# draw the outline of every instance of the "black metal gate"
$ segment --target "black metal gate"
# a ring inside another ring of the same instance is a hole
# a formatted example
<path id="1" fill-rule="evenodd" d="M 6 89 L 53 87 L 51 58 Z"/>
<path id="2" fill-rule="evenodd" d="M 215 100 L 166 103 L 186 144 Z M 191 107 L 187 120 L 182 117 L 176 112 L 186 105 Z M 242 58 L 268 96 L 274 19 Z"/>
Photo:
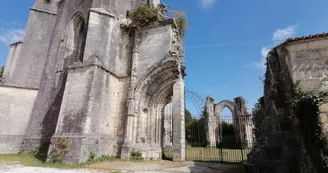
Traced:
<path id="1" fill-rule="evenodd" d="M 206 99 L 200 95 L 192 91 L 185 88 L 185 104 L 187 100 L 195 106 L 198 116 L 192 116 L 186 109 L 185 122 L 186 156 L 186 160 L 193 161 L 216 162 L 238 163 L 247 160 L 247 156 L 250 152 L 255 143 L 255 139 L 253 132 L 252 115 L 239 115 L 235 117 L 225 115 L 225 116 L 218 117 L 214 120 L 210 120 L 206 118 L 203 112 Z M 170 124 L 171 128 L 164 128 L 163 158 L 171 160 L 173 158 L 172 139 L 172 124 Z M 164 123 L 166 120 L 165 116 L 169 118 L 168 121 L 172 120 L 172 115 L 164 115 Z"/>
<path id="2" fill-rule="evenodd" d="M 247 159 L 247 155 L 251 150 L 253 146 L 254 142 L 254 138 L 252 128 L 251 115 L 245 115 L 234 118 L 228 116 L 219 118 L 215 120 L 207 120 L 203 117 L 193 118 L 189 124 L 186 123 L 186 160 L 195 161 L 222 162 L 229 162 L 233 163 L 237 162 L 241 162 Z M 212 133 L 208 132 L 212 130 Z"/>
<path id="3" fill-rule="evenodd" d="M 234 119 L 230 116 L 224 116 L 219 119 L 209 121 L 205 118 L 201 116 L 193 116 L 193 117 L 186 115 L 185 119 L 186 129 L 186 160 L 191 161 L 213 162 L 217 162 L 236 163 L 241 162 L 247 160 L 247 155 L 251 150 L 255 142 L 253 133 L 252 129 L 253 129 L 251 118 L 251 115 L 245 115 L 239 116 Z M 172 149 L 168 147 L 164 149 L 164 155 L 166 159 L 172 158 L 173 154 Z M 211 136 L 209 131 L 213 130 L 212 131 Z M 211 126 L 211 129 L 208 127 Z"/>

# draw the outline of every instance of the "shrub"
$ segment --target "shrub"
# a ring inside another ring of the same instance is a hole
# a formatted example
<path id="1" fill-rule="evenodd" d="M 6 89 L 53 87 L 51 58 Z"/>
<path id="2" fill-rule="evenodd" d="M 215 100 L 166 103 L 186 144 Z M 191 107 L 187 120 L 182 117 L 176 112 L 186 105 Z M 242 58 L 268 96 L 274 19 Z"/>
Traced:
<path id="1" fill-rule="evenodd" d="M 133 11 L 128 13 L 128 16 L 132 21 L 131 25 L 130 23 L 130 28 L 134 28 L 138 30 L 139 29 L 148 25 L 152 22 L 154 22 L 158 20 L 158 9 L 156 8 L 152 8 L 146 5 L 141 5 L 140 7 Z"/>
<path id="2" fill-rule="evenodd" d="M 131 159 L 134 160 L 144 160 L 143 156 L 142 158 L 142 153 L 139 151 L 132 151 L 131 154 Z"/>
<path id="3" fill-rule="evenodd" d="M 184 36 L 188 27 L 187 18 L 187 16 L 185 12 L 183 11 L 172 11 L 175 21 L 177 25 L 177 27 L 182 37 Z"/>
<path id="4" fill-rule="evenodd" d="M 68 147 L 69 149 L 69 143 L 67 138 L 59 138 L 56 142 L 52 147 L 52 150 L 49 162 L 56 163 L 62 163 L 64 159 L 64 156 L 69 152 Z"/>
<path id="5" fill-rule="evenodd" d="M 97 158 L 95 153 L 94 152 L 90 152 L 89 157 L 87 161 L 87 162 L 91 163 L 98 162 L 113 161 L 121 159 L 119 157 L 106 155 L 101 155 L 101 156 Z"/>

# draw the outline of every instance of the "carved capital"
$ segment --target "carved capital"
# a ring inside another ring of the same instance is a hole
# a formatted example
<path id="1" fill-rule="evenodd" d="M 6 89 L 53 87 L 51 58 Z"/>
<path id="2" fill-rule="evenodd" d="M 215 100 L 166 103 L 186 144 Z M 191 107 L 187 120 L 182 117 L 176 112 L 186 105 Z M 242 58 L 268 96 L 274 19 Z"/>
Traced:
<path id="1" fill-rule="evenodd" d="M 176 69 L 172 71 L 175 79 L 178 79 L 179 78 L 181 74 L 179 70 Z"/>

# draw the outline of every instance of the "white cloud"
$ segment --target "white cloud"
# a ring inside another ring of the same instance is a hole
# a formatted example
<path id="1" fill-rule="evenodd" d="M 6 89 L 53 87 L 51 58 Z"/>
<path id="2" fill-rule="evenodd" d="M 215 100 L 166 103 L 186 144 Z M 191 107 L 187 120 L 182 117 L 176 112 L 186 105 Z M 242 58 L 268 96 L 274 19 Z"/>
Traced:
<path id="1" fill-rule="evenodd" d="M 207 7 L 211 6 L 212 5 L 217 1 L 215 0 L 201 0 L 202 4 L 202 6 L 206 8 Z"/>
<path id="2" fill-rule="evenodd" d="M 270 50 L 270 49 L 266 47 L 262 47 L 261 51 L 261 55 L 264 57 L 266 57 L 268 54 Z"/>
<path id="3" fill-rule="evenodd" d="M 294 36 L 296 32 L 296 27 L 294 26 L 288 26 L 287 28 L 281 29 L 277 29 L 273 34 L 273 38 L 271 39 L 275 42 L 278 42 L 283 41 L 289 38 L 290 37 Z"/>
<path id="4" fill-rule="evenodd" d="M 296 33 L 296 26 L 289 26 L 287 27 L 282 29 L 278 29 L 272 34 L 272 38 L 273 44 L 276 44 L 281 42 L 284 41 L 290 37 L 293 37 Z M 266 64 L 265 66 L 266 60 L 267 55 L 270 50 L 268 47 L 262 47 L 261 52 L 262 57 L 260 61 L 261 62 L 257 62 L 253 63 L 256 67 L 261 69 L 264 70 L 266 69 Z"/>
<path id="5" fill-rule="evenodd" d="M 25 31 L 21 29 L 11 29 L 7 30 L 4 30 L 0 31 L 0 42 L 5 43 L 3 44 L 9 45 L 13 43 L 18 41 L 22 41 L 22 40 L 24 36 Z"/>
<path id="6" fill-rule="evenodd" d="M 266 58 L 270 50 L 270 49 L 266 47 L 262 47 L 261 52 L 262 58 L 260 62 L 255 62 L 254 65 L 259 68 L 263 70 L 267 69 L 266 68 L 266 64 L 265 66 L 266 60 Z"/>

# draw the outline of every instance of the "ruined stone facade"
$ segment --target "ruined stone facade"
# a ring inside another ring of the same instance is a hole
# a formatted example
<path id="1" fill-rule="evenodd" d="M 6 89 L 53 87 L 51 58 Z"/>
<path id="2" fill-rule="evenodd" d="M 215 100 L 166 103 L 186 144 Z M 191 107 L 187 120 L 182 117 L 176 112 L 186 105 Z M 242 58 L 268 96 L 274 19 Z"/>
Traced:
<path id="1" fill-rule="evenodd" d="M 35 150 L 47 150 L 50 158 L 57 139 L 67 138 L 69 145 L 69 150 L 64 159 L 64 163 L 78 163 L 86 161 L 90 153 L 113 155 L 118 155 L 127 160 L 135 149 L 140 151 L 145 159 L 157 160 L 162 158 L 163 144 L 163 110 L 168 101 L 168 97 L 173 96 L 172 100 L 173 124 L 174 128 L 173 135 L 174 160 L 181 161 L 185 159 L 184 152 L 185 139 L 184 130 L 184 66 L 183 47 L 181 37 L 174 20 L 169 18 L 156 22 L 135 32 L 127 32 L 121 26 L 127 26 L 131 21 L 126 17 L 127 11 L 135 9 L 143 3 L 157 8 L 159 0 L 72 0 L 52 1 L 36 0 L 31 10 L 24 40 L 11 46 L 0 88 L 0 98 L 2 102 L 0 109 L 0 153 L 16 153 L 20 151 L 29 152 Z"/>
<path id="2" fill-rule="evenodd" d="M 295 86 L 302 90 L 317 90 L 328 91 L 328 73 L 327 69 L 328 49 L 328 34 L 318 34 L 304 37 L 289 39 L 280 45 L 272 49 L 267 56 L 267 65 L 264 88 L 264 97 L 260 100 L 262 107 L 261 117 L 258 118 L 259 130 L 259 136 L 257 139 L 257 146 L 254 147 L 245 164 L 247 173 L 267 173 L 316 172 L 313 168 L 311 161 L 306 153 L 302 139 L 302 132 L 299 124 L 299 120 L 293 115 L 293 111 L 290 103 L 295 92 L 294 89 Z M 321 113 L 318 115 L 323 123 L 327 124 L 325 104 L 320 109 Z"/>
<path id="3" fill-rule="evenodd" d="M 253 142 L 252 127 L 251 119 L 246 107 L 246 100 L 241 97 L 235 98 L 233 102 L 228 100 L 224 100 L 215 105 L 214 99 L 210 97 L 207 97 L 205 106 L 206 112 L 206 135 L 208 147 L 215 147 L 221 142 L 222 134 L 222 126 L 220 125 L 222 122 L 222 110 L 226 107 L 231 111 L 232 115 L 232 122 L 234 129 L 236 138 L 236 142 L 242 144 L 242 147 L 252 147 Z"/>

